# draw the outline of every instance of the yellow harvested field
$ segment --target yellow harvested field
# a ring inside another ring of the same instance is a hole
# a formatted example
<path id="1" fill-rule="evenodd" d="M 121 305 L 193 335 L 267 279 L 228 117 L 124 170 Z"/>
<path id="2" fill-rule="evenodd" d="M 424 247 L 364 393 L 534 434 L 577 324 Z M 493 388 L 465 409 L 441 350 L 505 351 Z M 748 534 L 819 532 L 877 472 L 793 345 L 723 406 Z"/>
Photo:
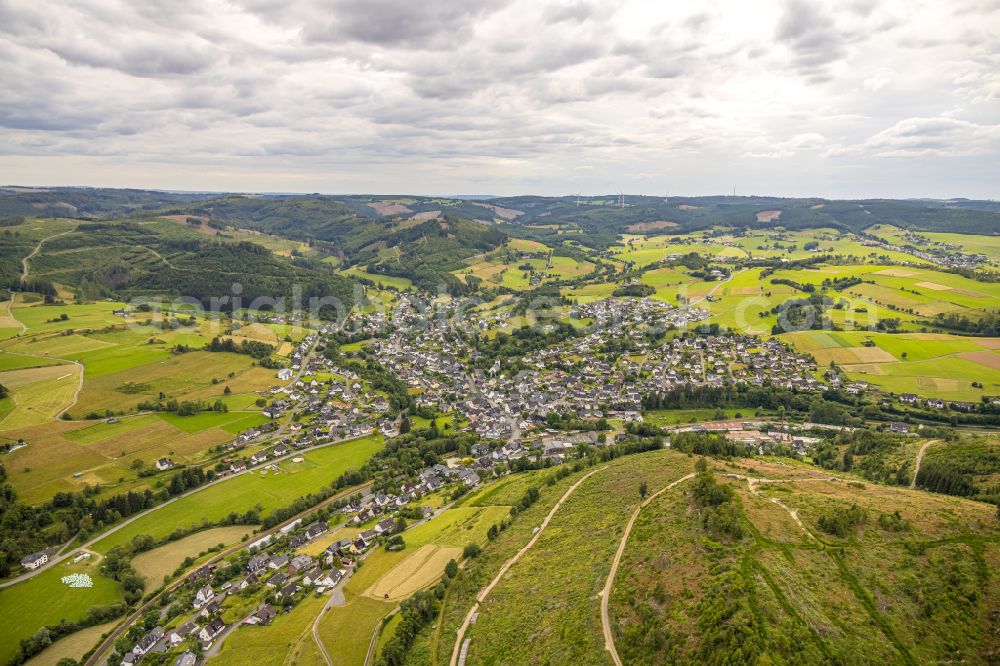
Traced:
<path id="1" fill-rule="evenodd" d="M 899 268 L 889 268 L 871 273 L 874 275 L 881 275 L 893 277 L 910 277 L 917 274 L 915 271 Z"/>
<path id="2" fill-rule="evenodd" d="M 868 364 L 891 363 L 897 360 L 893 355 L 886 351 L 877 347 L 845 347 L 839 348 L 835 347 L 815 350 L 811 352 L 816 359 L 817 363 L 821 365 L 827 365 L 832 361 L 840 365 L 855 364 Z"/>
<path id="3" fill-rule="evenodd" d="M 944 391 L 953 392 L 958 391 L 967 386 L 967 382 L 955 379 L 935 377 L 922 377 L 917 378 L 918 384 L 922 390 L 935 391 Z"/>
<path id="4" fill-rule="evenodd" d="M 953 288 L 948 286 L 932 282 L 926 281 L 921 282 L 917 282 L 914 286 L 932 290 L 937 291 L 945 291 L 950 290 Z"/>
<path id="5" fill-rule="evenodd" d="M 95 646 L 104 634 L 111 631 L 117 624 L 119 620 L 114 620 L 108 623 L 86 628 L 71 634 L 53 643 L 43 651 L 26 663 L 26 666 L 56 666 L 60 660 L 69 658 L 75 660 Z"/>
<path id="6" fill-rule="evenodd" d="M 1000 354 L 993 351 L 976 351 L 974 352 L 964 352 L 958 354 L 959 357 L 965 359 L 992 369 L 1000 369 Z"/>
<path id="7" fill-rule="evenodd" d="M 756 217 L 757 221 L 762 222 L 768 222 L 773 221 L 780 218 L 782 211 L 778 210 L 767 210 L 765 211 L 761 211 L 756 213 Z"/>
<path id="8" fill-rule="evenodd" d="M 9 388 L 13 388 L 51 379 L 61 379 L 73 376 L 78 369 L 75 365 L 64 364 L 51 366 L 13 370 L 0 373 L 0 383 Z"/>
<path id="9" fill-rule="evenodd" d="M 424 545 L 388 572 L 365 592 L 366 596 L 379 599 L 400 600 L 408 597 L 414 593 L 433 584 L 442 574 L 448 561 L 452 559 L 459 560 L 463 549 L 456 547 Z"/>
<path id="10" fill-rule="evenodd" d="M 173 573 L 183 562 L 186 557 L 191 556 L 196 557 L 202 552 L 221 543 L 227 545 L 239 542 L 243 535 L 251 533 L 255 526 L 240 525 L 204 530 L 140 554 L 133 558 L 132 564 L 138 575 L 145 579 L 149 589 L 158 586 L 164 577 Z"/>

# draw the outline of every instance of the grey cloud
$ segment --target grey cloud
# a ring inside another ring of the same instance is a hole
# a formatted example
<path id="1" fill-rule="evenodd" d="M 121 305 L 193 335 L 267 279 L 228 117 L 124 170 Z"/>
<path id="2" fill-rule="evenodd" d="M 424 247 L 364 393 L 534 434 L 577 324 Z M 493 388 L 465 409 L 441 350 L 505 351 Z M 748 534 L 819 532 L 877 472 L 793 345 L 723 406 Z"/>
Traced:
<path id="1" fill-rule="evenodd" d="M 595 9 L 591 4 L 584 2 L 571 2 L 569 3 L 556 5 L 547 7 L 543 15 L 543 19 L 548 23 L 575 22 L 582 22 L 592 17 L 595 13 Z"/>
<path id="2" fill-rule="evenodd" d="M 304 25 L 303 36 L 307 42 L 355 41 L 378 46 L 427 48 L 433 46 L 444 48 L 457 45 L 468 36 L 468 31 L 476 19 L 502 8 L 507 0 L 464 0 L 458 3 L 447 0 L 426 0 L 422 2 L 399 2 L 395 0 L 339 0 L 327 8 L 331 16 L 325 20 L 317 19 Z"/>
<path id="3" fill-rule="evenodd" d="M 790 0 L 785 7 L 785 11 L 777 28 L 777 39 L 787 45 L 793 53 L 793 62 L 797 70 L 803 75 L 815 81 L 820 81 L 828 78 L 825 66 L 844 57 L 846 52 L 841 35 L 832 24 L 832 19 L 809 0 Z"/>

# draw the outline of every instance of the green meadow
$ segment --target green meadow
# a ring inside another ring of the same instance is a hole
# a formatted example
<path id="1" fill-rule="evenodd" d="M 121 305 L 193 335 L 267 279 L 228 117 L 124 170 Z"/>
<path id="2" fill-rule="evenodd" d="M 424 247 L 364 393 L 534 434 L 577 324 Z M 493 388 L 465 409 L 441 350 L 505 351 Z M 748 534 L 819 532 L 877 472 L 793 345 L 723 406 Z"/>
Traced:
<path id="1" fill-rule="evenodd" d="M 76 564 L 65 561 L 42 572 L 25 582 L 6 588 L 0 588 L 0 611 L 5 619 L 4 631 L 0 633 L 0 662 L 7 663 L 14 655 L 21 639 L 31 636 L 42 626 L 58 624 L 62 620 L 74 621 L 84 617 L 90 606 L 114 603 L 121 599 L 120 585 L 116 582 L 98 574 L 99 564 L 93 559 Z M 62 577 L 73 573 L 85 573 L 91 577 L 94 585 L 90 588 L 71 588 L 60 581 Z"/>
<path id="2" fill-rule="evenodd" d="M 278 473 L 255 470 L 197 492 L 156 510 L 97 542 L 93 549 L 103 552 L 129 541 L 136 535 L 147 534 L 157 539 L 165 537 L 178 527 L 197 525 L 204 521 L 217 521 L 232 512 L 243 513 L 260 505 L 264 517 L 272 510 L 292 503 L 295 499 L 329 484 L 346 470 L 359 467 L 382 446 L 382 437 L 370 436 L 302 453 L 303 463 L 296 463 L 289 460 L 280 464 Z"/>

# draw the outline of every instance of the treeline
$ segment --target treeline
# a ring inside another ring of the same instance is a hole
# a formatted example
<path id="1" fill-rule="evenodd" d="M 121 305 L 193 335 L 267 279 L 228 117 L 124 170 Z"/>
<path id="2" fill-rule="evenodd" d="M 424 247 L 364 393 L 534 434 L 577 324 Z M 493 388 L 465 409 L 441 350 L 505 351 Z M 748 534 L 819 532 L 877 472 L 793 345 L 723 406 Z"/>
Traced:
<path id="1" fill-rule="evenodd" d="M 972 336 L 993 337 L 1000 337 L 1000 314 L 986 314 L 980 318 L 971 318 L 967 316 L 954 313 L 947 314 L 939 314 L 933 319 L 934 324 L 954 332 Z"/>
<path id="2" fill-rule="evenodd" d="M 164 401 L 145 401 L 138 404 L 137 407 L 140 411 L 153 411 L 175 413 L 179 416 L 192 416 L 202 412 L 210 412 L 224 413 L 228 412 L 228 407 L 221 399 L 217 399 L 214 403 L 199 400 L 195 401 L 185 401 L 179 402 L 175 399 L 171 399 Z"/>
<path id="3" fill-rule="evenodd" d="M 701 385 L 688 385 L 666 391 L 644 395 L 641 402 L 643 408 L 651 410 L 669 409 L 717 408 L 736 407 L 759 408 L 773 410 L 784 409 L 794 411 L 805 411 L 809 409 L 810 395 L 780 388 L 741 386 L 725 386 L 717 387 Z"/>
<path id="4" fill-rule="evenodd" d="M 205 351 L 214 352 L 229 352 L 239 354 L 248 355 L 256 359 L 264 359 L 269 358 L 274 351 L 276 347 L 266 343 L 254 340 L 243 340 L 237 344 L 231 337 L 224 340 L 218 337 L 214 337 L 211 341 L 204 346 Z"/>
<path id="5" fill-rule="evenodd" d="M 719 457 L 744 457 L 752 455 L 752 449 L 746 444 L 732 440 L 720 434 L 693 431 L 693 432 L 679 432 L 671 438 L 671 448 L 686 453 L 697 455 Z"/>
<path id="6" fill-rule="evenodd" d="M 761 316 L 778 315 L 777 321 L 772 327 L 772 335 L 803 330 L 839 330 L 832 322 L 826 314 L 826 310 L 831 307 L 835 307 L 832 299 L 824 295 L 814 294 L 804 299 L 800 298 L 790 299 L 774 307 L 766 313 L 761 313 Z"/>
<path id="7" fill-rule="evenodd" d="M 933 492 L 968 497 L 1000 505 L 1000 484 L 995 481 L 983 481 L 983 479 L 995 479 L 1000 470 L 1000 447 L 991 444 L 989 440 L 964 441 L 959 444 L 947 444 L 932 446 L 927 450 L 916 479 L 917 486 Z"/>
<path id="8" fill-rule="evenodd" d="M 655 287 L 642 283 L 635 283 L 618 287 L 611 294 L 616 297 L 645 297 L 653 295 L 656 291 Z"/>
<path id="9" fill-rule="evenodd" d="M 196 467 L 179 469 L 158 490 L 130 491 L 113 495 L 103 500 L 96 500 L 100 488 L 88 486 L 77 492 L 58 492 L 46 503 L 36 506 L 20 502 L 12 485 L 8 483 L 2 465 L 0 465 L 0 560 L 0 577 L 7 577 L 19 564 L 20 558 L 29 553 L 66 542 L 73 533 L 82 541 L 124 518 L 143 511 L 212 480 L 215 473 Z"/>

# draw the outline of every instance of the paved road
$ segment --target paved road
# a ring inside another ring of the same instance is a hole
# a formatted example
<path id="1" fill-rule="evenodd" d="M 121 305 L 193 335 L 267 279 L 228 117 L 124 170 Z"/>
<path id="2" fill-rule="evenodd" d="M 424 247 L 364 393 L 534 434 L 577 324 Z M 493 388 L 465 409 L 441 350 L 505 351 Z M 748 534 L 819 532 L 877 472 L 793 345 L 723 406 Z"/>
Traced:
<path id="1" fill-rule="evenodd" d="M 688 306 L 693 306 L 706 300 L 710 297 L 714 295 L 716 291 L 731 281 L 737 275 L 745 271 L 745 269 L 730 274 L 729 277 L 715 285 L 706 295 L 696 300 L 687 303 Z"/>
<path id="2" fill-rule="evenodd" d="M 216 485 L 258 470 L 256 467 L 250 467 L 245 470 L 209 482 L 132 516 L 90 540 L 78 548 L 74 548 L 65 554 L 52 557 L 45 565 L 16 577 L 0 583 L 0 588 L 8 587 L 31 578 L 80 551 L 91 547 L 111 535 L 143 517 L 177 501 Z M 270 459 L 269 464 L 280 462 L 321 448 L 338 444 L 358 438 L 343 438 L 301 450 L 293 450 L 285 456 Z"/>
<path id="3" fill-rule="evenodd" d="M 605 641 L 605 647 L 609 652 L 616 666 L 622 666 L 622 662 L 616 649 L 609 616 L 609 601 L 613 583 L 631 531 L 642 509 L 662 493 L 693 477 L 695 473 L 691 473 L 670 483 L 640 503 L 634 511 L 627 524 L 614 557 L 605 585 L 601 593 L 601 616 L 603 633 Z"/>
<path id="4" fill-rule="evenodd" d="M 539 528 L 530 541 L 502 566 L 499 572 L 490 583 L 477 594 L 475 602 L 458 630 L 449 666 L 457 666 L 464 636 L 468 628 L 482 603 L 511 567 L 519 561 L 536 543 L 560 507 L 576 490 L 583 482 L 596 473 L 607 469 L 608 464 L 586 474 L 570 486 L 546 516 Z"/>

